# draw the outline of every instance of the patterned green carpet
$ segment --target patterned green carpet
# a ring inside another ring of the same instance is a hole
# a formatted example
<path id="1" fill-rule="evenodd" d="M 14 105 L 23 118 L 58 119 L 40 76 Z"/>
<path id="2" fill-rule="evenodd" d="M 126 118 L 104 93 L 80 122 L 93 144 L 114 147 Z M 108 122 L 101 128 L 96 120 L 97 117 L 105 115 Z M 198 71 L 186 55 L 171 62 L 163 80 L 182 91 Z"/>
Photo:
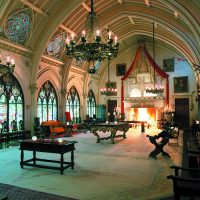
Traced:
<path id="1" fill-rule="evenodd" d="M 167 179 L 167 175 L 172 173 L 170 165 L 174 164 L 179 165 L 182 163 L 182 150 L 181 137 L 179 146 L 173 145 L 166 145 L 166 151 L 170 154 L 171 158 L 166 157 L 159 155 L 157 160 L 151 159 L 148 156 L 155 146 L 151 144 L 145 134 L 152 135 L 157 134 L 156 130 L 148 130 L 144 133 L 140 133 L 140 129 L 130 129 L 126 139 L 116 139 L 116 144 L 111 144 L 109 140 L 103 141 L 99 144 L 96 143 L 96 137 L 92 134 L 78 134 L 70 138 L 65 138 L 68 140 L 78 140 L 75 152 L 75 166 L 74 170 L 68 169 L 64 170 L 64 175 L 60 175 L 58 171 L 28 167 L 21 169 L 19 165 L 20 152 L 17 146 L 0 150 L 0 168 L 5 170 L 0 176 L 0 182 L 3 187 L 0 187 L 0 192 L 10 196 L 8 200 L 13 198 L 12 187 L 20 197 L 19 200 L 36 200 L 47 199 L 51 200 L 52 195 L 48 193 L 54 194 L 53 199 L 57 200 L 68 199 L 72 198 L 82 200 L 165 200 L 169 200 L 173 193 L 172 181 Z M 54 159 L 60 159 L 59 155 L 40 153 L 38 157 L 45 158 L 50 156 Z M 32 155 L 30 151 L 25 154 L 28 158 Z M 7 185 L 11 188 L 6 191 Z M 29 198 L 25 196 L 31 194 Z M 69 158 L 67 154 L 65 159 Z M 38 199 L 40 195 L 42 198 Z"/>

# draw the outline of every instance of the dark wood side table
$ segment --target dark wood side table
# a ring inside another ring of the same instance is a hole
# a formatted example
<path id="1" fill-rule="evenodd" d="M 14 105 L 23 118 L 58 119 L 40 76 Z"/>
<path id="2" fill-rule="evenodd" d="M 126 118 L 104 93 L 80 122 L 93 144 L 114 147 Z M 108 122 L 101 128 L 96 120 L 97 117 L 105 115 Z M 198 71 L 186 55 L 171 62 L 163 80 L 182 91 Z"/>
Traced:
<path id="1" fill-rule="evenodd" d="M 61 175 L 63 175 L 64 169 L 71 167 L 71 169 L 74 169 L 74 155 L 75 145 L 76 141 L 69 141 L 63 140 L 63 142 L 61 142 L 44 139 L 45 140 L 39 140 L 35 141 L 29 140 L 25 140 L 20 142 L 21 158 L 20 165 L 22 169 L 24 165 L 36 167 L 49 169 L 60 170 Z M 36 156 L 36 152 L 56 153 L 61 155 L 61 157 L 59 161 L 58 160 L 54 160 L 37 158 Z M 24 160 L 24 150 L 31 151 L 33 152 L 33 158 L 26 160 Z M 44 162 L 52 163 L 56 163 L 60 165 L 61 166 L 56 167 L 56 166 L 43 165 L 37 164 L 37 161 Z M 71 161 L 69 162 L 65 162 L 64 159 L 64 154 L 68 152 L 71 152 Z"/>

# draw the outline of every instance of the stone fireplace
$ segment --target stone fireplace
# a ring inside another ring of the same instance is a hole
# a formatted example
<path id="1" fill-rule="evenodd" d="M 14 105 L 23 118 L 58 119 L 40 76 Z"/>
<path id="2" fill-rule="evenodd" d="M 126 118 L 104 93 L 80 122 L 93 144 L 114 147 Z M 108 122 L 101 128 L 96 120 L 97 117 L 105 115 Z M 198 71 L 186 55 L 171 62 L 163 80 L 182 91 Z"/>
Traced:
<path id="1" fill-rule="evenodd" d="M 125 116 L 126 120 L 133 121 L 131 120 L 138 121 L 146 121 L 150 124 L 153 125 L 157 125 L 158 120 L 160 120 L 163 118 L 164 106 L 164 101 L 163 99 L 159 99 L 154 97 L 155 98 L 137 98 L 139 99 L 131 98 L 126 98 L 125 102 L 124 100 L 124 104 Z"/>

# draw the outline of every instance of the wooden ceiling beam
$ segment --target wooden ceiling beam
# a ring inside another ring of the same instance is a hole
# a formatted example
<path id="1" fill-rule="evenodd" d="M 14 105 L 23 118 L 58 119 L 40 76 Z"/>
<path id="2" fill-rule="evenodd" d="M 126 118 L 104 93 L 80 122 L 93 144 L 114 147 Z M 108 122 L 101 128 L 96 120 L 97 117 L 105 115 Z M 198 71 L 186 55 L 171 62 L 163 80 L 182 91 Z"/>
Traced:
<path id="1" fill-rule="evenodd" d="M 73 31 L 62 24 L 61 23 L 59 27 L 68 32 L 75 35 L 77 34 L 74 32 Z"/>
<path id="2" fill-rule="evenodd" d="M 89 13 L 91 11 L 90 7 L 89 7 L 84 3 L 82 3 L 82 5 Z"/>
<path id="3" fill-rule="evenodd" d="M 120 4 L 123 4 L 123 1 L 122 0 L 118 0 L 119 5 Z"/>
<path id="4" fill-rule="evenodd" d="M 39 13 L 46 17 L 49 17 L 49 15 L 44 11 L 35 5 L 30 2 L 31 1 L 25 0 L 19 0 L 26 5 L 31 8 L 38 13 Z"/>
<path id="5" fill-rule="evenodd" d="M 135 23 L 134 19 L 130 16 L 128 16 L 129 19 L 132 24 L 135 25 Z"/>

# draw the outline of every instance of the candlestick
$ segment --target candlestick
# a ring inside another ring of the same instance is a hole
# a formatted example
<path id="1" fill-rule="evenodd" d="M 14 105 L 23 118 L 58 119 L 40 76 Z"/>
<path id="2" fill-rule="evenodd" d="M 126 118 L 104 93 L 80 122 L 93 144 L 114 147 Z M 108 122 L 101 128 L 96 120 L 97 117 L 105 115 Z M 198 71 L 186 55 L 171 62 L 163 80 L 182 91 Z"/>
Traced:
<path id="1" fill-rule="evenodd" d="M 118 39 L 116 35 L 114 39 L 115 41 L 115 45 L 117 43 L 117 39 Z"/>
<path id="2" fill-rule="evenodd" d="M 74 34 L 72 32 L 71 37 L 71 39 L 74 40 Z"/>
<path id="3" fill-rule="evenodd" d="M 85 37 L 86 32 L 83 30 L 82 33 L 82 37 Z"/>
<path id="4" fill-rule="evenodd" d="M 109 30 L 108 37 L 109 35 L 109 39 L 111 39 L 111 32 Z"/>
<path id="5" fill-rule="evenodd" d="M 67 45 L 69 45 L 70 41 L 69 37 L 68 39 L 67 37 L 66 40 Z"/>

